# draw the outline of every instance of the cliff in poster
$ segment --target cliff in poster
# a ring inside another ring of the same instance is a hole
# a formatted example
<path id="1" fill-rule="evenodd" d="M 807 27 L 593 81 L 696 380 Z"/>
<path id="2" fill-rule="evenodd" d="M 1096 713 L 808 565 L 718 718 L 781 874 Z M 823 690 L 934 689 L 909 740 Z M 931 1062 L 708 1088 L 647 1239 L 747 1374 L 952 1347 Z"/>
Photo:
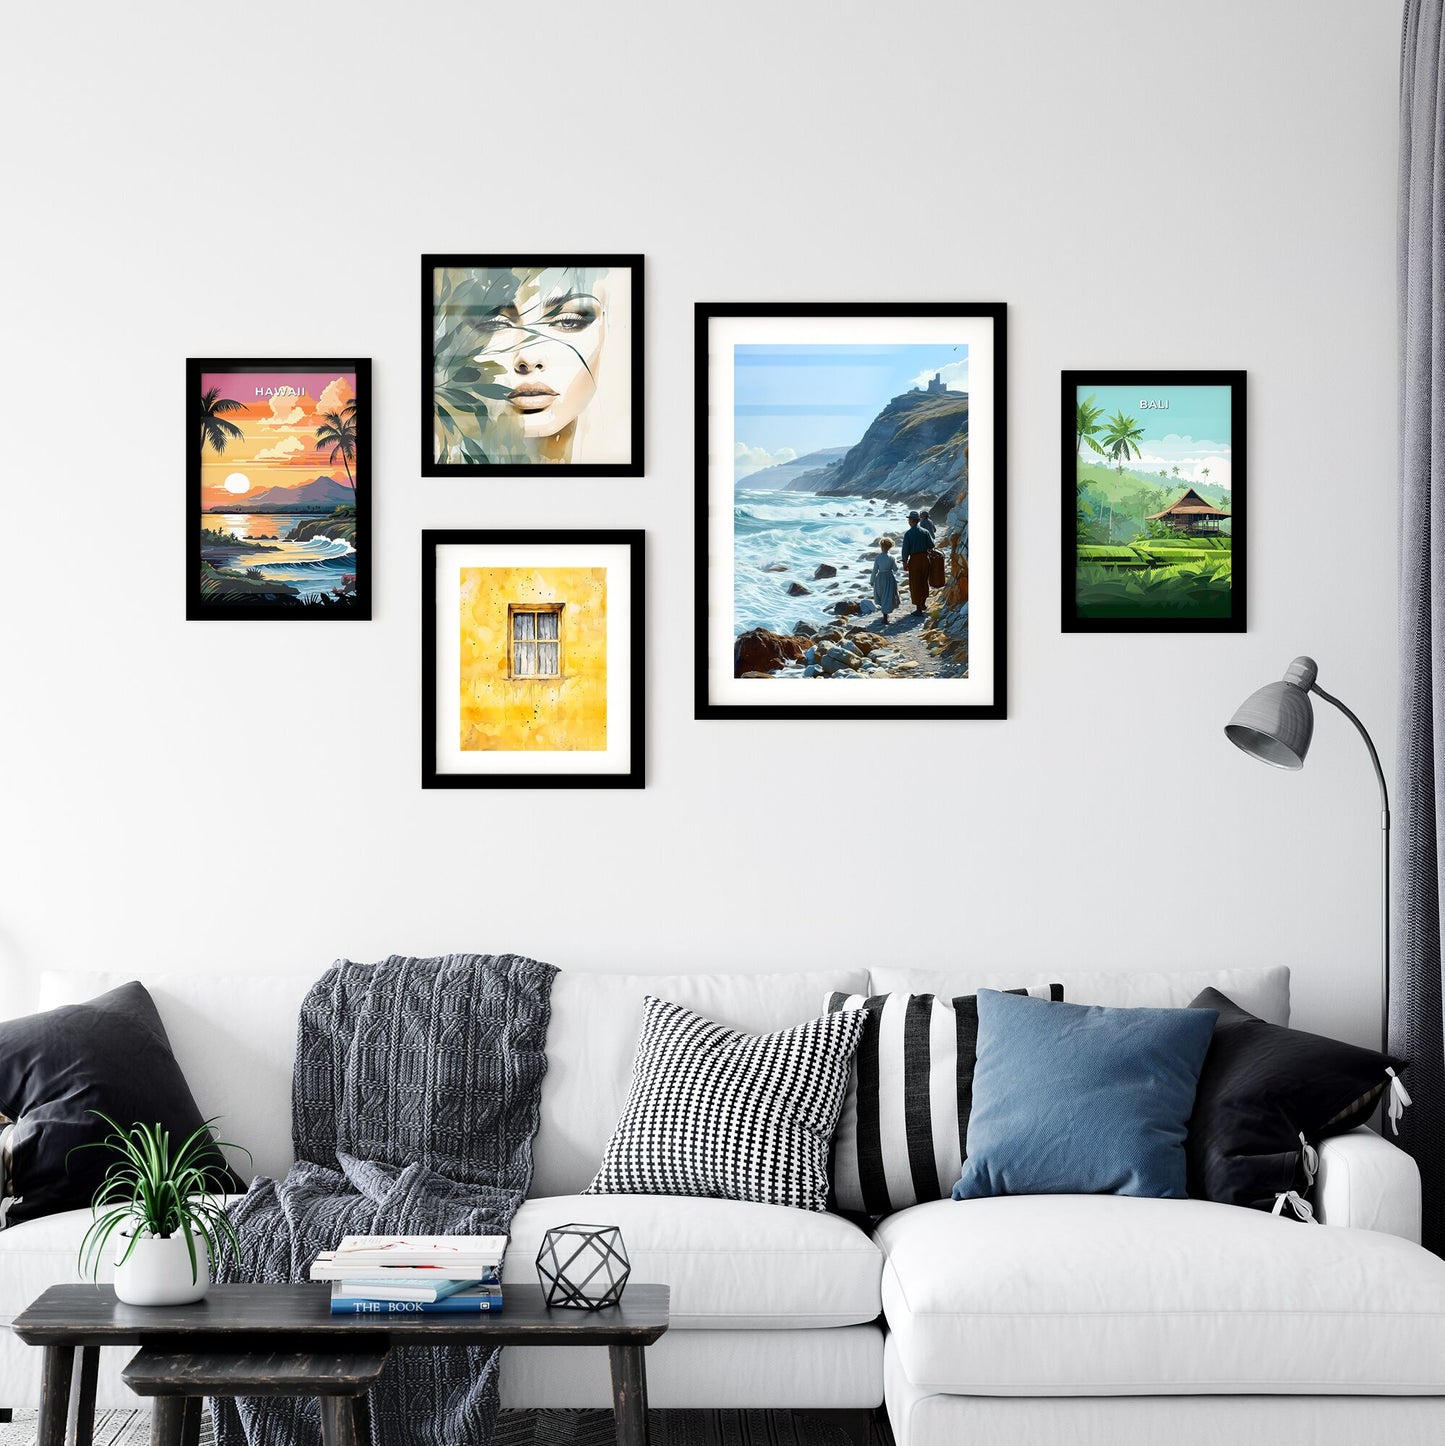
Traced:
<path id="1" fill-rule="evenodd" d="M 860 440 L 839 457 L 799 473 L 797 463 L 756 473 L 749 478 L 750 486 L 812 493 L 825 496 L 858 496 L 902 503 L 924 498 L 937 509 L 946 512 L 962 496 L 967 480 L 969 400 L 967 393 L 913 391 L 891 398 L 871 423 Z M 790 473 L 773 479 L 772 473 Z"/>

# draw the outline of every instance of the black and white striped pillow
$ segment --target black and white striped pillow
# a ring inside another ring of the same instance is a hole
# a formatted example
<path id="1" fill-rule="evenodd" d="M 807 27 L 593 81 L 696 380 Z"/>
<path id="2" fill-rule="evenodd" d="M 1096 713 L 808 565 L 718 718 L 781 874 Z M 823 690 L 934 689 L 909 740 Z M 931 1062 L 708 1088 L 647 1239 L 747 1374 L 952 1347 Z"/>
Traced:
<path id="1" fill-rule="evenodd" d="M 849 1079 L 851 1062 L 866 1025 L 866 1014 L 832 1012 L 792 1029 L 757 1036 L 723 1026 L 681 1006 L 647 995 L 627 1100 L 588 1194 L 665 1194 L 712 1197 L 822 1211 L 827 1209 L 829 1148 Z"/>
<path id="2" fill-rule="evenodd" d="M 896 993 L 870 997 L 832 993 L 824 1003 L 827 1011 L 866 1011 L 866 1021 L 835 1134 L 832 1168 L 834 1203 L 841 1211 L 872 1215 L 887 1214 L 917 1203 L 949 1197 L 963 1169 L 979 1028 L 975 995 L 947 999 L 928 994 Z M 1008 991 L 1061 1002 L 1061 984 Z"/>

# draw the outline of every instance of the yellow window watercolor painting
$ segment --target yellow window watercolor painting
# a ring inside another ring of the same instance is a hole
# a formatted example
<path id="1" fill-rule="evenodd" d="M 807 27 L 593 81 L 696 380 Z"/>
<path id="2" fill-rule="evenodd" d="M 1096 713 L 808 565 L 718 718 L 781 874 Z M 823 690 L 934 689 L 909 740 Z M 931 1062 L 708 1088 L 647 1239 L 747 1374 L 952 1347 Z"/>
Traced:
<path id="1" fill-rule="evenodd" d="M 643 788 L 645 784 L 645 533 L 635 529 L 444 530 L 422 533 L 422 572 L 428 597 L 421 615 L 421 759 L 423 788 Z"/>
<path id="2" fill-rule="evenodd" d="M 607 569 L 603 567 L 463 567 L 459 579 L 460 646 L 459 746 L 463 752 L 524 751 L 601 751 L 607 749 Z"/>

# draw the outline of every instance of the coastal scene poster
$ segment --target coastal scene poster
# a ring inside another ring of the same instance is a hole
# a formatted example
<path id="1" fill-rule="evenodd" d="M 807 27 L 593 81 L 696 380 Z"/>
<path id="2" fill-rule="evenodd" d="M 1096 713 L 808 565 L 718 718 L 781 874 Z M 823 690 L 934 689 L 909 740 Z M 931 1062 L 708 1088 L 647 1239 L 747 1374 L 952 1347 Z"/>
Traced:
<path id="1" fill-rule="evenodd" d="M 699 319 L 706 335 L 707 451 L 698 516 L 707 519 L 705 600 L 707 667 L 699 676 L 699 716 L 757 709 L 768 716 L 936 714 L 1002 717 L 1002 612 L 999 589 L 1002 374 L 1000 366 L 1002 307 L 917 314 L 886 308 L 777 316 L 755 307 L 740 316 L 718 307 Z"/>
<path id="2" fill-rule="evenodd" d="M 1068 631 L 1245 631 L 1246 539 L 1245 376 L 1243 372 L 1148 372 L 1064 372 L 1062 391 L 1063 504 L 1062 537 L 1063 630 Z"/>
<path id="3" fill-rule="evenodd" d="M 640 476 L 643 470 L 642 303 L 642 255 L 520 257 L 429 255 L 422 257 L 423 390 L 422 399 L 422 472 L 423 476 L 534 476 L 538 468 L 586 470 L 589 475 Z"/>
<path id="4" fill-rule="evenodd" d="M 232 618 L 368 619 L 370 615 L 369 538 L 369 361 L 246 361 L 190 360 L 187 368 L 192 419 L 199 407 L 199 425 L 192 433 L 189 475 L 188 619 Z"/>
<path id="5" fill-rule="evenodd" d="M 630 531 L 424 531 L 423 572 L 432 593 L 423 608 L 423 787 L 642 787 L 644 534 Z"/>

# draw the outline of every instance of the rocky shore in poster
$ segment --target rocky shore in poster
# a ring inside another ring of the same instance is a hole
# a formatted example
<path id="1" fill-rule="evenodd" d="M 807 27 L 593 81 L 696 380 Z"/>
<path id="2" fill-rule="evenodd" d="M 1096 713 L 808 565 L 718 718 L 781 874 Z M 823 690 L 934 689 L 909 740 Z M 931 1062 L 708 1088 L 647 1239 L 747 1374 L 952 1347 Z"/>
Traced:
<path id="1" fill-rule="evenodd" d="M 875 536 L 869 549 L 833 563 L 816 562 L 811 572 L 798 577 L 791 563 L 778 558 L 760 566 L 778 586 L 777 612 L 786 617 L 789 600 L 809 599 L 814 612 L 822 594 L 822 620 L 797 619 L 791 626 L 755 626 L 739 632 L 734 645 L 734 676 L 740 678 L 796 677 L 826 679 L 960 677 L 968 676 L 967 497 L 962 498 L 948 514 L 935 542 L 947 561 L 946 585 L 930 590 L 924 614 L 916 614 L 909 603 L 906 577 L 900 578 L 901 603 L 885 625 L 871 592 L 871 572 L 884 536 L 891 537 L 896 557 L 902 529 Z"/>
<path id="2" fill-rule="evenodd" d="M 926 384 L 892 396 L 873 417 L 857 444 L 808 453 L 744 475 L 734 487 L 734 676 L 823 679 L 933 677 L 958 678 L 968 676 L 968 395 L 945 387 L 941 370 Z M 910 512 L 926 510 L 936 526 L 935 547 L 945 558 L 945 583 L 930 590 L 924 613 L 914 611 L 900 558 Z M 872 570 L 886 537 L 899 567 L 900 602 L 885 625 L 872 592 Z"/>

